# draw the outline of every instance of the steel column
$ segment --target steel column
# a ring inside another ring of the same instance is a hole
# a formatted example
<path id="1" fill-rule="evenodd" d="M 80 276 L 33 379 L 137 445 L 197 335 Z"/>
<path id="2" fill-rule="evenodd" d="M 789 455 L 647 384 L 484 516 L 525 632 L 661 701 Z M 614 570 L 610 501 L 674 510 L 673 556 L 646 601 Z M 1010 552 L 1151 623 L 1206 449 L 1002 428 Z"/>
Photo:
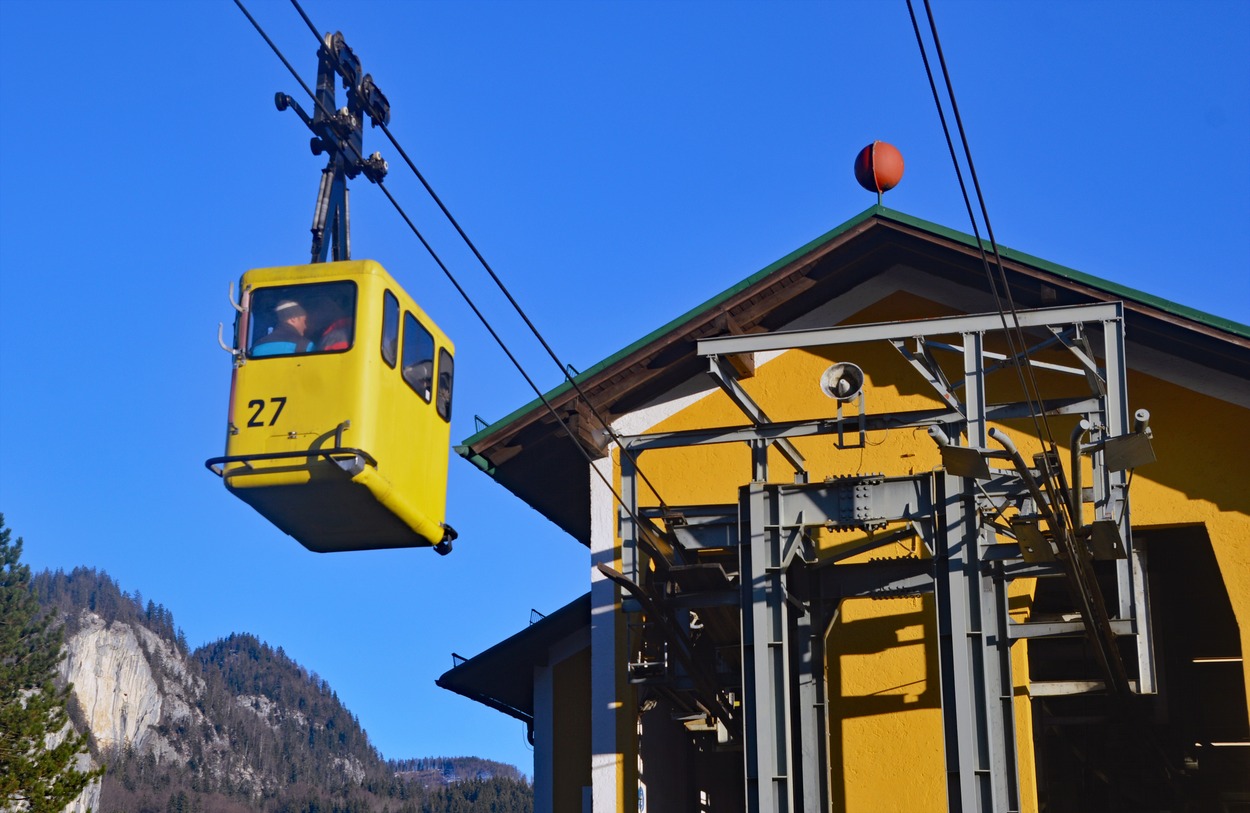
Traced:
<path id="1" fill-rule="evenodd" d="M 741 609 L 746 803 L 747 813 L 790 813 L 794 808 L 789 632 L 790 620 L 785 591 L 783 537 L 776 521 L 776 501 L 768 499 L 767 486 L 755 482 L 741 491 L 742 536 L 739 548 L 742 601 Z"/>
<path id="2" fill-rule="evenodd" d="M 942 706 L 949 810 L 994 813 L 1018 810 L 1018 781 L 1015 760 L 1015 734 L 1009 640 L 1006 615 L 1006 583 L 983 569 L 982 547 L 988 538 L 980 527 L 978 507 L 969 479 L 946 474 L 939 476 L 941 509 L 935 543 L 937 558 L 935 589 L 937 600 Z M 965 430 L 969 446 L 982 448 L 986 445 L 985 386 L 982 333 L 964 333 Z"/>
<path id="3" fill-rule="evenodd" d="M 825 813 L 829 806 L 828 783 L 828 736 L 826 698 L 825 650 L 824 641 L 826 630 L 825 614 L 821 610 L 822 602 L 814 597 L 806 603 L 807 611 L 796 619 L 794 635 L 798 678 L 798 726 L 800 730 L 797 789 L 799 808 L 804 813 Z"/>
<path id="4" fill-rule="evenodd" d="M 1137 692 L 1150 695 L 1157 691 L 1148 589 L 1146 581 L 1147 565 L 1146 552 L 1133 543 L 1126 476 L 1123 470 L 1109 471 L 1105 464 L 1105 452 L 1099 451 L 1094 454 L 1104 461 L 1100 468 L 1103 476 L 1094 478 L 1097 519 L 1109 519 L 1117 522 L 1127 557 L 1116 562 L 1118 608 L 1117 617 L 1135 621 L 1138 674 Z M 1125 353 L 1124 321 L 1120 318 L 1103 322 L 1105 371 L 1107 386 L 1104 438 L 1124 436 L 1130 432 Z"/>
<path id="5" fill-rule="evenodd" d="M 966 588 L 974 564 L 978 533 L 966 510 L 963 478 L 947 475 L 940 477 L 942 512 L 936 543 L 938 558 L 935 588 L 937 603 L 943 725 L 949 811 L 971 811 L 993 810 L 982 805 L 991 798 L 989 791 L 988 761 L 985 757 L 984 717 L 979 708 L 979 700 L 985 696 L 981 670 L 972 662 L 977 647 L 970 646 L 969 637 L 980 633 L 972 628 L 973 608 L 968 605 L 977 595 Z"/>

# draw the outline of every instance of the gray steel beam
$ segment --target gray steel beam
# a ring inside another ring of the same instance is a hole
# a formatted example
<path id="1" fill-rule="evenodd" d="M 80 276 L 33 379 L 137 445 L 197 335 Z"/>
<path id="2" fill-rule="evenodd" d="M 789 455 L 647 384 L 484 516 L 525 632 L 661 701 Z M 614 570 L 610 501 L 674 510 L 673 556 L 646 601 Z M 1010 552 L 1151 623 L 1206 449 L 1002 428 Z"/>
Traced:
<path id="1" fill-rule="evenodd" d="M 942 519 L 937 534 L 936 583 L 943 724 L 949 810 L 967 813 L 1003 813 L 1019 809 L 1009 637 L 1006 626 L 1006 581 L 982 570 L 979 553 L 983 540 L 974 503 L 962 478 L 947 475 L 941 478 Z"/>
<path id="2" fill-rule="evenodd" d="M 950 407 L 962 415 L 965 411 L 964 406 L 953 392 L 953 388 L 941 368 L 928 352 L 923 343 L 918 342 L 917 352 L 909 351 L 904 340 L 895 339 L 890 341 L 891 345 L 910 363 Z"/>
<path id="3" fill-rule="evenodd" d="M 1034 622 L 1012 623 L 1008 624 L 1008 633 L 1011 639 L 1036 638 L 1076 637 L 1086 635 L 1086 628 L 1082 621 L 1067 621 L 1065 622 Z M 1134 634 L 1133 622 L 1126 620 L 1112 620 L 1110 624 L 1112 631 L 1118 635 L 1125 635 Z"/>
<path id="4" fill-rule="evenodd" d="M 984 449 L 988 445 L 986 408 L 987 404 L 983 349 L 983 335 L 979 333 L 966 333 L 964 337 L 964 400 L 966 407 L 967 422 L 965 428 L 970 446 Z"/>
<path id="5" fill-rule="evenodd" d="M 761 334 L 707 338 L 697 341 L 697 351 L 700 356 L 723 355 L 816 347 L 928 336 L 1003 331 L 1003 316 L 995 313 L 974 315 L 944 317 L 906 322 L 879 323 L 807 330 L 781 331 Z M 1024 328 L 1083 322 L 1100 322 L 1122 318 L 1123 306 L 1120 302 L 1018 311 L 1018 326 Z M 1007 328 L 1014 329 L 1017 323 L 1009 315 Z"/>
<path id="6" fill-rule="evenodd" d="M 941 509 L 935 535 L 937 604 L 943 723 L 949 809 L 973 813 L 1003 813 L 1020 810 L 1007 606 L 1007 583 L 1001 563 L 986 563 L 985 553 L 997 552 L 992 529 L 981 525 L 974 481 L 947 473 L 939 476 Z M 983 335 L 980 331 L 963 334 L 964 401 L 968 420 L 963 427 L 970 447 L 984 448 L 988 440 Z"/>
<path id="7" fill-rule="evenodd" d="M 779 510 L 776 520 L 779 527 L 876 528 L 892 522 L 908 522 L 931 523 L 934 509 L 929 484 L 931 475 L 925 474 L 905 477 L 888 477 L 872 476 L 838 478 L 827 482 L 807 484 L 783 484 L 771 486 L 777 491 Z"/>
<path id="8" fill-rule="evenodd" d="M 837 553 L 822 557 L 819 562 L 815 564 L 815 569 L 822 569 L 833 565 L 838 562 L 887 545 L 891 545 L 916 536 L 918 532 L 913 524 L 908 526 L 881 534 L 873 534 L 865 538 L 858 544 L 848 547 L 840 547 Z"/>
<path id="9" fill-rule="evenodd" d="M 620 496 L 623 503 L 620 508 L 618 530 L 621 540 L 622 571 L 625 576 L 636 583 L 641 583 L 639 571 L 638 542 L 637 537 L 642 531 L 632 519 L 638 510 L 637 501 L 637 485 L 636 456 L 621 454 L 619 463 L 620 477 Z"/>
<path id="10" fill-rule="evenodd" d="M 1071 352 L 1081 365 L 1081 373 L 1085 375 L 1090 386 L 1091 391 L 1100 396 L 1105 396 L 1107 392 L 1107 383 L 1096 363 L 1084 337 L 1084 331 L 1080 331 L 1078 336 L 1068 336 L 1069 331 L 1062 331 L 1055 327 L 1050 327 L 1057 339 Z"/>
<path id="11" fill-rule="evenodd" d="M 978 583 L 969 587 L 980 591 L 982 600 L 981 639 L 970 644 L 979 644 L 986 691 L 988 742 L 993 803 L 990 809 L 1003 812 L 1020 810 L 1018 759 L 1014 712 L 1014 686 L 1010 651 L 1008 582 L 1003 578 L 1001 565 L 988 567 L 977 561 Z M 978 542 L 992 545 L 993 530 L 983 528 Z"/>
<path id="12" fill-rule="evenodd" d="M 714 517 L 685 517 L 682 523 L 668 522 L 669 531 L 680 547 L 687 552 L 705 548 L 726 548 L 735 546 L 738 542 L 738 519 L 735 505 L 733 514 Z"/>
<path id="13" fill-rule="evenodd" d="M 794 623 L 794 644 L 795 654 L 793 668 L 797 676 L 797 696 L 798 707 L 796 717 L 798 732 L 796 771 L 796 801 L 802 813 L 826 813 L 829 808 L 828 781 L 828 741 L 825 679 L 824 614 L 819 611 L 820 601 L 809 601 L 806 605 L 807 612 L 798 615 Z"/>
<path id="14" fill-rule="evenodd" d="M 649 449 L 750 442 L 756 439 L 770 440 L 835 434 L 839 432 L 838 422 L 834 418 L 769 423 L 758 426 L 741 426 L 620 436 L 619 441 L 630 451 L 639 452 Z M 890 429 L 949 425 L 964 420 L 964 415 L 947 409 L 934 409 L 880 415 L 852 416 L 843 419 L 842 431 L 880 431 Z M 1042 407 L 1046 415 L 1061 415 L 1084 414 L 1097 406 L 1097 400 L 1088 398 L 1068 398 L 1043 401 Z M 1029 414 L 1024 404 L 993 404 L 987 407 L 987 421 L 999 421 L 1027 418 Z"/>
<path id="15" fill-rule="evenodd" d="M 1026 363 L 1035 368 L 1073 375 L 1086 375 L 1085 370 L 1047 362 L 1043 362 L 1028 358 L 1029 354 L 1039 352 L 1060 341 L 1058 333 L 1019 352 L 1014 356 L 986 351 L 984 353 L 985 358 L 996 360 L 998 364 L 988 365 L 985 371 L 987 376 L 1000 369 L 1012 367 L 1020 363 Z M 926 347 L 960 353 L 964 353 L 964 348 L 947 343 L 934 341 L 924 341 Z M 1052 326 L 1051 331 L 1061 330 Z M 1070 327 L 1062 330 L 1072 331 Z"/>
<path id="16" fill-rule="evenodd" d="M 1094 693 L 1104 693 L 1109 689 L 1105 681 L 1097 680 L 1071 680 L 1069 681 L 1032 681 L 1029 686 L 1029 697 L 1040 697 L 1063 696 Z M 1130 681 L 1130 688 L 1136 688 L 1136 681 Z"/>
<path id="17" fill-rule="evenodd" d="M 968 590 L 963 589 L 969 573 L 969 551 L 976 548 L 976 528 L 970 528 L 962 479 L 948 475 L 942 477 L 943 521 L 937 533 L 938 570 L 936 583 L 942 708 L 948 810 L 976 813 L 985 810 L 981 800 L 989 800 L 987 776 L 988 764 L 983 758 L 978 740 L 978 698 L 984 697 L 984 690 L 978 691 L 978 671 L 972 664 L 968 643 L 971 627 Z"/>
<path id="18" fill-rule="evenodd" d="M 857 597 L 880 598 L 922 595 L 934 592 L 934 564 L 933 560 L 911 559 L 899 559 L 884 561 L 839 565 L 819 570 L 815 577 L 820 593 L 837 601 L 847 598 Z"/>
<path id="19" fill-rule="evenodd" d="M 731 400 L 751 421 L 755 427 L 772 423 L 767 415 L 742 387 L 738 380 L 736 372 L 724 357 L 714 356 L 710 358 L 709 373 Z M 778 450 L 799 474 L 805 472 L 805 460 L 794 445 L 787 438 L 781 437 L 773 440 Z"/>

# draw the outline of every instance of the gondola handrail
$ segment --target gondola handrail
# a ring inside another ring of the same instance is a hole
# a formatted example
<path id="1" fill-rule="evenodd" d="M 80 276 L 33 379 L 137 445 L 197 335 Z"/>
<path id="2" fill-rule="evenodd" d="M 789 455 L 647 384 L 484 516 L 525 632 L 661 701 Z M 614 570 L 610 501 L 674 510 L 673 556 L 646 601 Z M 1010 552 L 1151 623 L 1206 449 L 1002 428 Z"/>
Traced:
<path id="1" fill-rule="evenodd" d="M 370 454 L 360 449 L 336 446 L 328 449 L 313 449 L 300 451 L 280 452 L 246 455 L 228 456 L 211 458 L 205 461 L 205 467 L 219 476 L 224 476 L 224 465 L 230 463 L 240 463 L 249 464 L 254 461 L 323 457 L 330 460 L 335 455 L 344 455 L 349 454 L 361 457 L 370 465 L 376 468 L 378 463 Z"/>

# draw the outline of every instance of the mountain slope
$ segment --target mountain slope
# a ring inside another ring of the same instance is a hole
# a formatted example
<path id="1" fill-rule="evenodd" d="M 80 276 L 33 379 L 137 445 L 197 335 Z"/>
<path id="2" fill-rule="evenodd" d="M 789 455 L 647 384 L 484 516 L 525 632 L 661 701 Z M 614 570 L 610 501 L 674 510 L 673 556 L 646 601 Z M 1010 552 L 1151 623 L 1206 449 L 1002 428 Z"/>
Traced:
<path id="1" fill-rule="evenodd" d="M 516 768 L 475 758 L 434 758 L 388 762 L 374 749 L 360 725 L 325 682 L 255 636 L 236 633 L 190 652 L 168 609 L 124 592 L 104 573 L 82 568 L 36 575 L 32 586 L 44 607 L 56 610 L 66 626 L 66 658 L 61 667 L 62 678 L 72 683 L 78 707 L 71 712 L 77 726 L 91 732 L 93 759 L 108 766 L 103 782 L 80 798 L 77 810 L 138 813 L 264 811 L 268 813 L 371 812 L 412 813 L 489 810 L 499 813 L 532 810 L 532 790 Z"/>

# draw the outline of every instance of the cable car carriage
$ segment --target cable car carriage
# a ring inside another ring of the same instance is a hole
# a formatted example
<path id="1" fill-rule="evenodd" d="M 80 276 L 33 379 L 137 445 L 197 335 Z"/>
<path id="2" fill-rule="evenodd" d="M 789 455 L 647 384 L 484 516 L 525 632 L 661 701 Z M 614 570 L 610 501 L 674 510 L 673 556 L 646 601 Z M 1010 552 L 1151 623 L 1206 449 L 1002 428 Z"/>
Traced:
<path id="1" fill-rule="evenodd" d="M 456 533 L 444 522 L 455 350 L 449 340 L 378 263 L 366 260 L 254 269 L 241 276 L 225 456 L 205 461 L 223 480 L 228 490 L 311 551 L 326 552 L 428 546 L 446 554 Z"/>

